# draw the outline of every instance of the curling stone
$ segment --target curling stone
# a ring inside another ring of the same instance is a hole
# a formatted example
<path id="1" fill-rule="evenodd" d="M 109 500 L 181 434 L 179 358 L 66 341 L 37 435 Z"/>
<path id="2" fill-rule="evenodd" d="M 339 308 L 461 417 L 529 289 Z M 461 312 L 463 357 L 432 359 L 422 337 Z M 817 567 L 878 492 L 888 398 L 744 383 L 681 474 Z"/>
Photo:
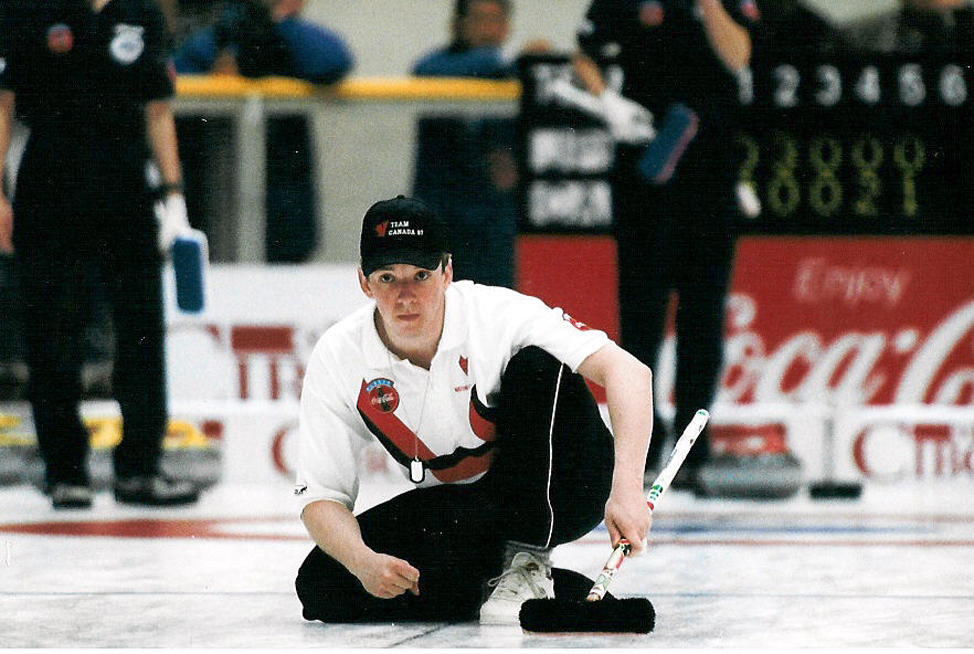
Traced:
<path id="1" fill-rule="evenodd" d="M 712 427 L 710 437 L 712 456 L 697 472 L 697 483 L 704 495 L 719 498 L 758 499 L 782 499 L 795 495 L 804 483 L 801 463 L 787 448 L 784 425 L 775 423 L 758 426 L 736 425 Z"/>

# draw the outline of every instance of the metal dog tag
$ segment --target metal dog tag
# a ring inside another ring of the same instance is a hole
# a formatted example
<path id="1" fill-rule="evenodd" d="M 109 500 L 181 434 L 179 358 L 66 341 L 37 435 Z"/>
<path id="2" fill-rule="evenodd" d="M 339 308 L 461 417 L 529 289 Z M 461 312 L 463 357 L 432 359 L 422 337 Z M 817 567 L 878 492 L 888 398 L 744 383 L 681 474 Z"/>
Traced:
<path id="1" fill-rule="evenodd" d="M 417 459 L 413 459 L 410 464 L 410 480 L 414 483 L 419 484 L 425 479 L 425 468 L 423 462 Z"/>

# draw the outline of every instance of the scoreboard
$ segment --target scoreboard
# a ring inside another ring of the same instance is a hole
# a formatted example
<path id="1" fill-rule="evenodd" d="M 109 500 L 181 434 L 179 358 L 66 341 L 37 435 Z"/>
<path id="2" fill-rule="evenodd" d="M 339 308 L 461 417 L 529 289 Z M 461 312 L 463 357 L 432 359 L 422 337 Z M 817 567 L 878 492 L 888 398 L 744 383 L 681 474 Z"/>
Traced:
<path id="1" fill-rule="evenodd" d="M 741 79 L 737 145 L 741 150 L 740 182 L 753 185 L 763 209 L 753 228 L 770 233 L 904 234 L 972 233 L 972 170 L 970 166 L 974 77 L 969 64 L 944 59 L 888 58 L 827 60 L 792 60 L 759 65 Z"/>
<path id="2" fill-rule="evenodd" d="M 743 233 L 774 234 L 974 234 L 974 173 L 971 169 L 974 78 L 971 63 L 959 59 L 886 56 L 831 58 L 797 56 L 760 62 L 739 76 L 738 104 L 728 112 L 738 129 L 729 150 L 737 157 L 740 184 L 749 185 L 760 201 L 760 213 L 740 223 Z M 613 160 L 613 144 L 599 121 L 561 102 L 551 90 L 556 79 L 571 79 L 571 65 L 567 58 L 547 57 L 524 60 L 521 131 L 523 182 L 521 232 L 608 232 L 611 225 L 611 191 L 607 179 Z M 622 82 L 619 72 L 609 67 L 606 76 L 612 85 Z"/>

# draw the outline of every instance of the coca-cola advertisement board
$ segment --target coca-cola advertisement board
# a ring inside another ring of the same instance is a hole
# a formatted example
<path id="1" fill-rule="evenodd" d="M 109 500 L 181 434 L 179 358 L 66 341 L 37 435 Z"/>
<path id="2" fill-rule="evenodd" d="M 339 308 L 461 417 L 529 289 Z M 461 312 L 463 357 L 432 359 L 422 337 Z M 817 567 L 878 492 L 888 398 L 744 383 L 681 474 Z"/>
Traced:
<path id="1" fill-rule="evenodd" d="M 974 405 L 974 239 L 946 238 L 792 238 L 747 238 L 739 242 L 727 323 L 727 363 L 719 401 L 738 404 L 757 402 L 820 402 L 834 406 L 907 404 Z"/>
<path id="2" fill-rule="evenodd" d="M 739 240 L 727 313 L 724 369 L 713 413 L 715 424 L 783 425 L 790 447 L 803 460 L 809 479 L 826 474 L 885 482 L 913 479 L 974 478 L 971 462 L 974 437 L 974 239 L 958 237 L 751 237 Z M 519 286 L 618 339 L 615 256 L 612 239 L 595 236 L 521 236 L 518 251 Z M 658 403 L 665 419 L 672 415 L 674 345 L 672 332 L 654 367 Z"/>

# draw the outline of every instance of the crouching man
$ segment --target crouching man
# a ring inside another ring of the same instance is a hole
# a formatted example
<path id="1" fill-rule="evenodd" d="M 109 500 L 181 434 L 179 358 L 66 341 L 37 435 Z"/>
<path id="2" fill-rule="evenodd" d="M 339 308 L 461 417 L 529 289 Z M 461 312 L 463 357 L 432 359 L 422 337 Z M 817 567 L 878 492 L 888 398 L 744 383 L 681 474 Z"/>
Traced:
<path id="1" fill-rule="evenodd" d="M 522 601 L 571 593 L 584 596 L 592 582 L 568 570 L 551 569 L 550 552 L 554 547 L 580 538 L 604 520 L 613 546 L 625 538 L 640 552 L 652 523 L 642 488 L 652 418 L 651 371 L 605 336 L 538 300 L 504 288 L 454 281 L 446 225 L 423 202 L 401 196 L 375 203 L 364 216 L 361 235 L 360 287 L 371 302 L 329 329 L 317 343 L 307 367 L 301 402 L 296 494 L 304 524 L 316 544 L 301 567 L 295 584 L 305 619 L 327 622 L 459 621 L 479 620 L 484 624 L 517 624 Z M 415 487 L 358 515 L 352 514 L 359 487 L 359 454 L 373 439 L 379 442 Z M 612 432 L 607 429 L 584 379 L 605 387 Z"/>

